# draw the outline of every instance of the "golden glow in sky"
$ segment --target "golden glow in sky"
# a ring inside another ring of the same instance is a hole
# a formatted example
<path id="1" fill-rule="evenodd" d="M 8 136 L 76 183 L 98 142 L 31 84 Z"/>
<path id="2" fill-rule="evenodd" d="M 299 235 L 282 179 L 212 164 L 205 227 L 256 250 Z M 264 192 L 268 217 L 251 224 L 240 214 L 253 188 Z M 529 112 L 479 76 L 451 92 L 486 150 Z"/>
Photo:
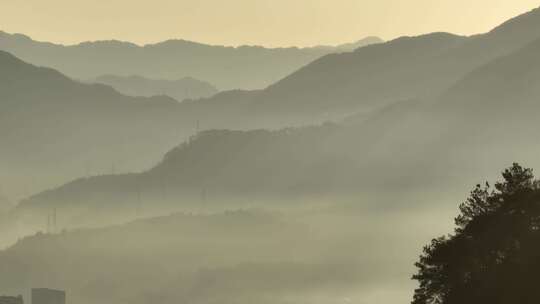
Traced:
<path id="1" fill-rule="evenodd" d="M 89 40 L 119 39 L 144 44 L 173 38 L 177 38 L 215 44 L 235 45 L 252 44 L 271 46 L 307 46 L 321 44 L 336 44 L 354 41 L 373 34 L 387 40 L 403 35 L 414 35 L 436 31 L 445 31 L 460 34 L 471 34 L 487 31 L 505 20 L 539 6 L 539 0 L 154 0 L 150 1 L 126 0 L 0 0 L 0 29 L 12 33 L 24 33 L 36 39 L 68 44 Z"/>

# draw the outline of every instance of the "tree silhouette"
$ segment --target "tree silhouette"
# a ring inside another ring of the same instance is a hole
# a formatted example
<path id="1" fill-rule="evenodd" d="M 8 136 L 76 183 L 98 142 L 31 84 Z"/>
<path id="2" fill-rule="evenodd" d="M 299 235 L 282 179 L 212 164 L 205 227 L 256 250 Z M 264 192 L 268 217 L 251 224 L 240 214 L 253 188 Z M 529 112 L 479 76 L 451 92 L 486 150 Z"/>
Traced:
<path id="1" fill-rule="evenodd" d="M 540 287 L 538 279 L 540 278 L 540 189 L 539 182 L 535 180 L 531 169 L 522 168 L 518 163 L 502 172 L 503 180 L 495 184 L 494 189 L 488 184 L 477 185 L 468 198 L 460 207 L 460 214 L 455 220 L 456 228 L 453 234 L 435 239 L 427 246 L 417 263 L 418 273 L 412 277 L 421 284 L 415 291 L 413 304 L 444 304 L 453 303 L 466 304 L 470 303 L 481 304 L 540 303 Z"/>

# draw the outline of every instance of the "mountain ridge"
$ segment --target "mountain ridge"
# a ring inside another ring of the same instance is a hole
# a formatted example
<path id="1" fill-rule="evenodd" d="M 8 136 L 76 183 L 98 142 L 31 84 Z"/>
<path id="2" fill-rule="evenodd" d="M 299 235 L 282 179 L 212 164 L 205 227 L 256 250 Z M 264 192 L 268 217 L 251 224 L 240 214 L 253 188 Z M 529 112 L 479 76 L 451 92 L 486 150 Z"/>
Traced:
<path id="1" fill-rule="evenodd" d="M 418 166 L 430 174 L 442 174 L 429 169 L 437 170 L 450 161 L 469 163 L 462 158 L 464 151 L 469 151 L 473 155 L 480 151 L 478 143 L 492 141 L 495 135 L 490 134 L 491 128 L 498 125 L 497 120 L 486 113 L 470 111 L 466 103 L 477 99 L 480 103 L 479 109 L 490 106 L 489 102 L 496 102 L 513 95 L 524 105 L 523 112 L 532 115 L 540 111 L 532 101 L 531 96 L 540 96 L 535 84 L 540 84 L 540 39 L 534 36 L 540 33 L 540 29 L 532 29 L 532 34 L 526 38 L 521 37 L 519 41 L 533 41 L 522 45 L 511 45 L 500 48 L 498 56 L 478 62 L 467 70 L 460 70 L 455 75 L 462 75 L 458 81 L 446 82 L 437 94 L 419 95 L 405 103 L 398 100 L 396 106 L 389 105 L 389 110 L 377 112 L 360 123 L 349 121 L 344 125 L 333 127 L 327 126 L 310 129 L 285 130 L 268 133 L 247 132 L 211 133 L 208 149 L 203 149 L 194 154 L 181 154 L 200 141 L 188 142 L 185 150 L 172 149 L 186 158 L 180 167 L 169 165 L 172 171 L 162 170 L 162 177 L 154 180 L 166 180 L 170 188 L 179 188 L 192 182 L 220 187 L 223 193 L 228 186 L 232 192 L 241 188 L 243 184 L 262 193 L 304 193 L 310 189 L 329 191 L 336 186 L 343 191 L 354 189 L 360 183 L 372 186 L 378 184 L 361 175 L 360 168 L 370 171 L 385 164 L 392 169 L 382 170 L 381 176 L 395 168 L 408 166 L 412 169 Z M 476 59 L 478 46 L 490 46 L 501 42 L 501 36 L 480 36 L 474 39 L 443 33 L 434 34 L 418 37 L 406 37 L 384 44 L 365 47 L 353 53 L 341 55 L 329 55 L 310 67 L 317 69 L 330 58 L 344 61 L 336 70 L 348 63 L 346 59 L 366 53 L 390 58 L 396 62 L 388 62 L 388 73 L 406 58 L 411 58 L 402 64 L 425 63 L 425 59 L 455 58 L 451 51 L 458 50 L 459 58 Z M 224 92 L 209 100 L 224 100 L 222 96 L 232 95 L 232 101 L 252 107 L 258 106 L 265 91 L 240 93 L 245 95 L 245 99 L 234 99 L 235 92 Z M 456 158 L 448 156 L 448 160 L 436 165 L 436 155 L 445 155 L 458 148 L 463 148 Z M 534 124 L 522 124 L 517 116 L 512 116 L 508 124 L 524 131 Z M 512 71 L 507 68 L 515 59 L 529 58 Z M 501 152 L 492 158 L 498 160 L 513 154 L 509 151 L 501 148 Z M 388 183 L 399 183 L 404 171 L 394 177 L 386 177 Z M 393 45 L 407 46 L 408 53 L 403 53 L 388 46 Z M 429 149 L 431 157 L 418 159 L 422 149 Z M 511 132 L 500 133 L 509 142 L 522 142 L 511 138 Z M 482 122 L 475 131 L 469 129 L 472 122 Z M 495 105 L 493 111 L 504 117 L 504 111 Z M 381 63 L 371 63 L 368 56 L 361 59 L 378 68 Z M 448 111 L 445 107 L 453 104 L 458 111 Z M 462 88 L 462 95 L 452 96 L 457 88 Z M 149 176 L 161 170 L 155 169 L 142 174 Z M 444 69 L 453 67 L 453 61 L 442 65 Z M 392 160 L 398 146 L 400 159 Z M 439 75 L 430 73 L 431 68 L 425 68 L 426 76 Z M 470 58 L 459 53 L 470 49 Z M 221 149 L 228 152 L 218 155 L 212 154 Z M 307 175 L 302 175 L 308 167 L 314 169 Z M 485 88 L 496 87 L 493 94 Z M 411 185 L 419 181 L 409 177 Z M 511 77 L 513 81 L 504 82 L 506 77 Z M 461 100 L 462 104 L 455 104 L 454 100 Z M 193 189 L 194 195 L 202 189 Z M 462 82 L 468 83 L 471 87 L 463 86 Z M 281 164 L 275 163 L 276 159 L 281 159 Z M 487 136 L 484 141 L 479 141 L 483 136 Z M 252 147 L 267 147 L 257 150 Z M 444 140 L 455 145 L 444 144 Z M 369 144 L 362 148 L 361 143 Z M 528 91 L 522 94 L 524 87 Z M 507 88 L 507 94 L 501 94 Z M 262 176 L 259 180 L 253 176 Z"/>
<path id="2" fill-rule="evenodd" d="M 237 89 L 261 89 L 285 76 L 298 68 L 327 53 L 338 51 L 350 51 L 347 45 L 335 47 L 330 49 L 314 47 L 308 48 L 267 48 L 256 46 L 242 46 L 236 47 L 216 46 L 183 40 L 172 40 L 140 46 L 135 44 L 116 40 L 89 42 L 66 46 L 59 44 L 37 42 L 24 35 L 16 35 L 0 32 L 0 49 L 10 52 L 28 62 L 52 67 L 73 78 L 82 79 L 94 78 L 104 74 L 123 75 L 135 74 L 149 78 L 172 79 L 191 77 L 208 81 L 222 90 Z M 369 37 L 364 43 L 376 43 L 380 41 Z M 356 47 L 362 45 L 361 40 L 352 45 Z"/>
<path id="3" fill-rule="evenodd" d="M 123 94 L 131 96 L 140 96 L 149 97 L 161 95 L 166 95 L 171 97 L 180 102 L 189 99 L 198 99 L 210 97 L 218 93 L 218 90 L 210 83 L 190 77 L 186 77 L 176 80 L 152 79 L 136 75 L 124 76 L 112 75 L 102 75 L 88 82 L 99 83 L 111 86 Z"/>
<path id="4" fill-rule="evenodd" d="M 179 38 L 173 38 L 161 41 L 150 43 L 139 44 L 125 40 L 114 39 L 96 40 L 92 40 L 69 44 L 58 43 L 41 40 L 36 40 L 28 35 L 21 33 L 11 33 L 1 30 L 0 31 L 0 35 L 9 36 L 14 36 L 24 40 L 40 43 L 66 47 L 73 47 L 85 45 L 100 44 L 126 45 L 140 48 L 157 46 L 157 45 L 173 43 L 188 44 L 202 46 L 206 46 L 226 48 L 232 48 L 236 49 L 241 48 L 258 48 L 270 50 L 305 49 L 327 48 L 334 49 L 344 49 L 357 48 L 356 45 L 363 45 L 366 43 L 381 43 L 385 41 L 378 36 L 368 36 L 353 42 L 331 45 L 324 44 L 309 46 L 293 46 L 271 47 L 253 44 L 241 44 L 236 46 L 220 44 L 214 44 L 201 42 Z"/>

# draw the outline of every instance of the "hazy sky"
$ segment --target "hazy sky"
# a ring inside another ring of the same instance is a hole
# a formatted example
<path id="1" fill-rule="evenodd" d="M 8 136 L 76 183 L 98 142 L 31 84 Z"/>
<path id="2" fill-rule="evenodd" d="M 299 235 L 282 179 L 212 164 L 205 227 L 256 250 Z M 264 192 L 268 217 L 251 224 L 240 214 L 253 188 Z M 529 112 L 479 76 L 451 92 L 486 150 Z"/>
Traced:
<path id="1" fill-rule="evenodd" d="M 369 35 L 376 35 L 388 39 L 403 35 L 413 35 L 435 31 L 446 31 L 462 34 L 470 34 L 486 31 L 504 20 L 540 5 L 540 0 L 150 0 L 0 0 L 0 29 L 9 32 L 25 33 L 36 39 L 64 43 L 74 43 L 86 40 L 118 39 L 136 42 L 141 44 L 175 38 L 180 38 L 215 44 L 235 45 L 244 44 L 255 44 L 269 46 L 306 46 L 320 44 L 335 44 L 353 41 Z"/>

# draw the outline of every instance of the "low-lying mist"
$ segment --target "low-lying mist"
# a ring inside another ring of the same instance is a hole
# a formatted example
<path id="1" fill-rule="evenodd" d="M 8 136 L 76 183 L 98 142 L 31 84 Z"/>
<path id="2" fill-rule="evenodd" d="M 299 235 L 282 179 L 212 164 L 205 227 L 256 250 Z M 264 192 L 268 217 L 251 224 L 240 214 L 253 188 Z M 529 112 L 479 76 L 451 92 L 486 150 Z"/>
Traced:
<path id="1" fill-rule="evenodd" d="M 145 303 L 157 301 L 164 303 L 251 303 L 255 301 L 265 303 L 292 303 L 300 301 L 315 303 L 389 303 L 404 302 L 410 299 L 414 285 L 410 278 L 415 260 L 423 244 L 433 237 L 449 229 L 454 208 L 415 208 L 382 210 L 373 203 L 346 201 L 297 202 L 296 208 L 255 208 L 220 212 L 180 213 L 145 219 L 104 228 L 76 229 L 53 233 L 39 233 L 21 240 L 7 250 L 0 253 L 0 271 L 10 276 L 0 276 L 0 284 L 6 292 L 21 293 L 34 286 L 47 286 L 68 290 L 71 303 Z M 407 204 L 410 198 L 405 198 L 401 203 Z"/>

